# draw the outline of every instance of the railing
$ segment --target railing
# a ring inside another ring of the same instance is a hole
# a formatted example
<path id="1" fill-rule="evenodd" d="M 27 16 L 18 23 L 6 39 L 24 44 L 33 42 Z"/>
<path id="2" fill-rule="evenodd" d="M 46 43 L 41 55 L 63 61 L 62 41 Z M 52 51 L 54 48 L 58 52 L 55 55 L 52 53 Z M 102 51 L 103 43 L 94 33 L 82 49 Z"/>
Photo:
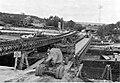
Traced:
<path id="1" fill-rule="evenodd" d="M 80 64 L 83 59 L 83 55 L 84 56 L 86 52 L 89 47 L 90 43 L 92 39 L 92 37 L 91 37 L 89 38 L 88 39 L 88 40 L 85 44 L 79 51 L 75 53 L 73 58 L 69 61 L 66 67 L 66 70 L 69 70 L 72 66 L 73 64 L 77 66 L 78 68 Z M 84 38 L 83 38 L 77 42 L 83 41 L 81 40 L 85 38 L 85 37 L 84 35 Z"/>
<path id="2" fill-rule="evenodd" d="M 89 38 L 89 39 L 82 49 L 80 50 L 79 51 L 75 56 L 77 56 L 77 57 L 79 61 L 78 60 L 79 63 L 77 64 L 82 63 L 80 62 L 84 59 L 83 58 L 89 47 L 92 39 L 92 37 Z M 77 62 L 77 61 L 76 60 L 76 62 Z"/>

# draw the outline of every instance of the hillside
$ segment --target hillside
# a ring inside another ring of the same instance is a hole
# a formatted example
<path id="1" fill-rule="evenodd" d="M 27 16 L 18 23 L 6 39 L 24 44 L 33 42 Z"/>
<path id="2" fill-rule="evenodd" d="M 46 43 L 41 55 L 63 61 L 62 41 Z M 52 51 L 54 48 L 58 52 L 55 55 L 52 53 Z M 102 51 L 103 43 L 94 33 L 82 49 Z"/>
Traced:
<path id="1" fill-rule="evenodd" d="M 22 22 L 32 23 L 34 21 L 32 20 L 37 20 L 37 22 L 42 22 L 40 23 L 44 22 L 44 19 L 40 18 L 36 16 L 27 15 L 21 14 L 16 14 L 4 13 L 0 12 L 0 21 L 5 23 L 6 24 L 10 24 L 14 26 L 20 26 L 20 23 L 22 27 L 21 21 Z"/>

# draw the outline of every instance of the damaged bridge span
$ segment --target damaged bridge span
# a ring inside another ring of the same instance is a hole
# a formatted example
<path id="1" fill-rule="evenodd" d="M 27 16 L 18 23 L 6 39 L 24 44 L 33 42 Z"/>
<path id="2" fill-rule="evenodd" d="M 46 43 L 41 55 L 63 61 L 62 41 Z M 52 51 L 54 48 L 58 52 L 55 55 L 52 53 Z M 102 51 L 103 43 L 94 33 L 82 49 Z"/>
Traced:
<path id="1" fill-rule="evenodd" d="M 51 38 L 45 39 L 38 38 L 28 39 L 21 40 L 21 39 L 13 41 L 9 41 L 0 43 L 0 56 L 6 55 L 7 54 L 14 53 L 14 51 L 24 51 L 32 49 L 39 47 L 46 46 L 47 45 L 61 41 L 63 38 L 67 38 L 77 33 L 75 32 L 67 32 L 69 33 L 65 33 Z"/>

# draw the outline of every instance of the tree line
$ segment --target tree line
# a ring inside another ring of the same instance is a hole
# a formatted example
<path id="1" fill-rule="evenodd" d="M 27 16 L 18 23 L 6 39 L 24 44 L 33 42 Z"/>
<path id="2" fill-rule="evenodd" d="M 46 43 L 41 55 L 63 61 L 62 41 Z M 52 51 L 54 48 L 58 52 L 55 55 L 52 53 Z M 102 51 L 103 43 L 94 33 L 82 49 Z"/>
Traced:
<path id="1" fill-rule="evenodd" d="M 72 20 L 68 21 L 64 21 L 63 18 L 59 18 L 58 16 L 50 16 L 50 17 L 46 19 L 46 25 L 49 26 L 53 26 L 57 28 L 58 28 L 58 24 L 60 21 L 62 30 L 63 28 L 68 30 L 72 30 L 81 31 L 83 29 L 84 29 L 86 28 L 81 25 L 82 24 L 77 24 Z"/>
<path id="2" fill-rule="evenodd" d="M 35 28 L 39 28 L 41 27 L 37 27 L 33 25 L 32 26 L 33 20 L 34 19 L 36 19 L 40 21 L 40 23 L 45 23 L 46 25 L 47 26 L 41 28 L 45 28 L 50 29 L 48 28 L 55 29 L 59 29 L 58 26 L 59 21 L 61 24 L 61 25 L 62 30 L 63 28 L 69 30 L 75 30 L 80 31 L 85 28 L 85 26 L 84 28 L 81 24 L 77 24 L 72 20 L 68 21 L 64 21 L 64 19 L 57 16 L 51 16 L 48 18 L 40 18 L 36 16 L 26 15 L 24 14 L 16 14 L 4 13 L 0 12 L 0 21 L 3 22 L 5 23 L 3 24 L 10 24 L 11 26 L 20 27 L 30 27 Z M 32 17 L 28 19 L 27 18 L 27 22 L 26 19 L 28 16 Z M 46 27 L 48 26 L 53 26 L 51 27 Z"/>
<path id="3" fill-rule="evenodd" d="M 103 39 L 107 36 L 115 42 L 118 42 L 119 41 L 120 31 L 120 21 L 116 22 L 118 23 L 113 24 L 109 24 L 100 26 L 97 32 L 97 36 L 98 35 Z"/>

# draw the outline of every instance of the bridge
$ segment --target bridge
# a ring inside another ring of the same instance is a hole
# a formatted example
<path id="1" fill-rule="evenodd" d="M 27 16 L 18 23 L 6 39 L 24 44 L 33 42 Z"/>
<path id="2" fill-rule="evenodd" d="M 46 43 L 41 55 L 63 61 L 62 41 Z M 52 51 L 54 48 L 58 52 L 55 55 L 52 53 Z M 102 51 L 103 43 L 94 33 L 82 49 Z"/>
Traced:
<path id="1" fill-rule="evenodd" d="M 65 67 L 66 71 L 67 69 L 67 73 L 69 69 L 70 70 L 72 67 L 72 65 L 76 66 L 78 70 L 77 75 L 78 75 L 81 69 L 81 66 L 80 65 L 84 57 L 84 56 L 86 53 L 90 45 L 92 38 L 92 37 L 87 38 L 89 37 L 85 38 L 87 37 L 83 37 L 82 39 L 78 41 L 75 45 L 75 53 L 73 59 L 72 57 L 72 61 L 71 59 Z"/>
<path id="2" fill-rule="evenodd" d="M 79 66 L 81 62 L 83 59 L 83 58 L 89 47 L 92 39 L 92 37 L 88 37 L 84 36 L 83 37 L 77 40 L 74 45 L 75 47 L 75 53 L 73 54 L 73 58 L 72 59 L 68 61 L 68 63 L 65 67 L 66 70 L 70 70 L 73 64 L 77 64 L 76 65 L 78 68 L 79 70 Z M 25 70 L 29 69 L 32 69 L 39 65 L 40 64 L 44 61 L 44 58 L 40 60 L 35 63 Z"/>
<path id="3" fill-rule="evenodd" d="M 52 44 L 59 42 L 63 40 L 65 39 L 63 38 L 72 38 L 70 37 L 74 35 L 78 33 L 74 31 L 73 31 L 74 32 L 70 32 L 66 33 L 53 37 L 46 39 L 48 38 L 42 38 L 44 39 L 38 38 L 34 38 L 19 40 L 12 41 L 2 42 L 0 44 L 0 56 L 2 56 L 13 53 L 16 51 L 26 52 L 35 48 L 41 47 Z M 79 65 L 83 58 L 86 52 L 89 47 L 92 37 L 88 37 L 84 36 L 81 37 L 75 40 L 78 40 L 74 42 L 75 53 L 71 56 L 74 56 L 74 59 L 71 61 L 70 62 L 71 65 L 70 66 L 69 63 L 68 64 L 69 66 L 68 69 L 72 66 L 73 63 Z M 24 68 L 23 67 L 23 61 L 25 60 L 22 60 L 26 57 L 21 56 L 20 63 L 21 64 L 20 69 Z M 37 66 L 39 63 L 40 65 L 39 61 L 34 64 L 30 66 L 32 66 L 32 68 L 33 68 Z"/>
<path id="4" fill-rule="evenodd" d="M 25 39 L 19 39 L 14 41 L 0 42 L 0 56 L 1 56 L 12 53 L 15 51 L 24 51 L 32 49 L 39 47 L 40 47 L 54 43 L 61 41 L 63 38 L 67 38 L 75 34 L 76 34 L 75 30 L 74 32 L 70 32 L 66 33 L 53 37 L 46 39 L 48 38 L 42 38 L 44 39 L 39 38 L 35 38 Z"/>

